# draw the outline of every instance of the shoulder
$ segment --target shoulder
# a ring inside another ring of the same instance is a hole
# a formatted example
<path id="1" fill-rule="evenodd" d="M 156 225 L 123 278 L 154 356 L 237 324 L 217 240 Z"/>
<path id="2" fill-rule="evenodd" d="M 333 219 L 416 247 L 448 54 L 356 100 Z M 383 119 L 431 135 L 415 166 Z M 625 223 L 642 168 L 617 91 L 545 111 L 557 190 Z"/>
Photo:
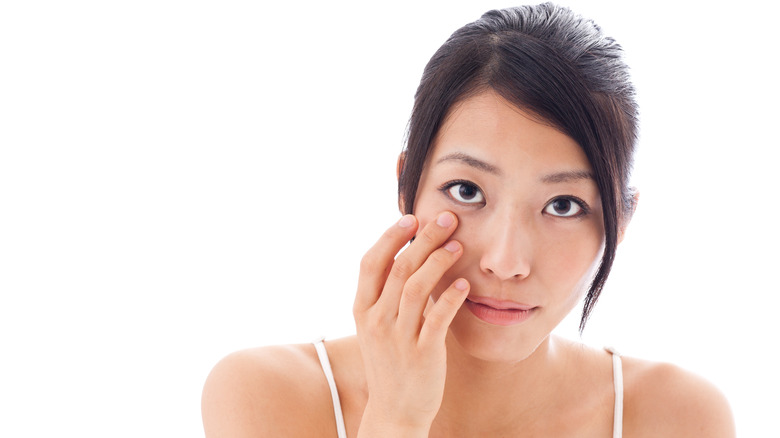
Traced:
<path id="1" fill-rule="evenodd" d="M 222 359 L 212 370 L 205 383 L 202 396 L 202 414 L 206 437 L 283 436 L 322 436 L 322 429 L 333 420 L 329 389 L 312 344 L 298 344 L 257 348 L 235 352 Z M 335 421 L 331 430 L 335 432 Z"/>
<path id="2" fill-rule="evenodd" d="M 699 376 L 674 365 L 647 361 L 631 358 L 623 358 L 624 383 L 625 387 L 624 414 L 624 430 L 632 436 L 645 436 L 731 438 L 735 436 L 735 427 L 730 407 L 725 397 L 713 384 Z"/>

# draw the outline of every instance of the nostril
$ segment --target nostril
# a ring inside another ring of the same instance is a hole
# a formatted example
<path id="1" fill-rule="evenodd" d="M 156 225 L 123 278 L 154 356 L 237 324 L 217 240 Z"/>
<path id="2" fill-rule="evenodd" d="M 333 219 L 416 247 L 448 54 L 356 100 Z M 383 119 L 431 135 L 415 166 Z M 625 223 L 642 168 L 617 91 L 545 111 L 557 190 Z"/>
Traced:
<path id="1" fill-rule="evenodd" d="M 499 268 L 497 271 L 495 268 L 484 267 L 482 271 L 489 275 L 495 276 L 503 280 L 519 280 L 527 278 L 529 273 L 526 271 L 515 269 L 510 269 L 503 270 Z M 514 270 L 515 272 L 513 275 L 512 271 Z"/>

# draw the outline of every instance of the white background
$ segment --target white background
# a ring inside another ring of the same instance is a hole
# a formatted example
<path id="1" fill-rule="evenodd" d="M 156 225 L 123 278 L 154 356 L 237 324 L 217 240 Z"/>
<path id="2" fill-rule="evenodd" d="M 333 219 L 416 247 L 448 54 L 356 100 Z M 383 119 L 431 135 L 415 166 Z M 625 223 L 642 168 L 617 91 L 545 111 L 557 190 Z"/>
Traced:
<path id="1" fill-rule="evenodd" d="M 230 351 L 267 344 L 307 342 L 320 335 L 337 337 L 354 333 L 351 308 L 360 256 L 396 218 L 395 158 L 402 147 L 414 91 L 426 61 L 451 32 L 487 10 L 512 5 L 504 1 L 372 2 L 306 2 L 267 6 L 262 1 L 4 1 L 0 11 L 0 437 L 61 436 L 201 436 L 199 393 L 210 368 Z M 642 133 L 633 182 L 641 189 L 641 203 L 601 300 L 583 337 L 587 343 L 616 345 L 624 354 L 677 363 L 714 381 L 731 401 L 741 436 L 778 436 L 778 295 L 778 136 L 777 36 L 772 10 L 754 3 L 718 7 L 712 3 L 571 1 L 565 3 L 596 21 L 625 47 L 642 108 Z M 576 315 L 560 327 L 562 334 L 576 338 Z"/>

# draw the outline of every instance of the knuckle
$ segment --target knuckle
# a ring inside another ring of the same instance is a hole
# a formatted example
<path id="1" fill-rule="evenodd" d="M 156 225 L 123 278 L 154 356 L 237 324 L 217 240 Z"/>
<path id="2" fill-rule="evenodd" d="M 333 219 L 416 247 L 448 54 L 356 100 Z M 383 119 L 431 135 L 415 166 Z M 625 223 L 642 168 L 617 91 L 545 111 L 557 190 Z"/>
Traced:
<path id="1" fill-rule="evenodd" d="M 362 258 L 360 262 L 360 268 L 361 272 L 372 273 L 378 271 L 378 266 L 379 264 L 375 256 L 371 252 L 367 252 Z"/>
<path id="2" fill-rule="evenodd" d="M 440 314 L 436 313 L 431 313 L 430 315 L 426 316 L 425 323 L 429 328 L 435 331 L 440 329 L 444 327 L 446 323 L 445 319 Z"/>
<path id="3" fill-rule="evenodd" d="M 396 278 L 401 279 L 407 278 L 413 274 L 415 270 L 415 268 L 411 260 L 401 254 L 395 261 L 391 270 L 392 275 Z"/>
<path id="4" fill-rule="evenodd" d="M 354 301 L 352 311 L 353 317 L 356 323 L 360 324 L 364 317 L 365 310 L 361 307 L 357 301 Z"/>
<path id="5" fill-rule="evenodd" d="M 438 233 L 430 226 L 423 228 L 422 233 L 418 233 L 417 239 L 422 239 L 423 242 L 430 244 L 436 244 L 440 239 Z"/>
<path id="6" fill-rule="evenodd" d="M 425 293 L 425 286 L 421 280 L 411 277 L 407 282 L 404 287 L 403 294 L 408 298 L 412 300 L 416 300 L 422 297 Z"/>
<path id="7" fill-rule="evenodd" d="M 359 328 L 363 335 L 369 337 L 367 338 L 376 339 L 381 338 L 386 332 L 386 327 L 379 319 L 375 318 L 365 318 L 359 326 Z"/>
<path id="8" fill-rule="evenodd" d="M 439 301 L 441 301 L 447 308 L 451 308 L 455 307 L 459 305 L 459 300 L 454 294 L 450 293 L 444 293 L 439 297 Z"/>
<path id="9" fill-rule="evenodd" d="M 452 258 L 451 253 L 445 250 L 441 250 L 434 251 L 428 258 L 437 265 L 448 265 L 452 263 Z"/>

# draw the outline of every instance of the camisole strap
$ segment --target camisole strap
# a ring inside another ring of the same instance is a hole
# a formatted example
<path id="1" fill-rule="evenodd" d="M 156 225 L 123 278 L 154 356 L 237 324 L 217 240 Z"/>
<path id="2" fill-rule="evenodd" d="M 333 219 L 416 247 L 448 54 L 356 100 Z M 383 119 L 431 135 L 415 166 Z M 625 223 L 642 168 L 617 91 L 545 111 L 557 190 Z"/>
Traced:
<path id="1" fill-rule="evenodd" d="M 623 408 L 623 400 L 624 392 L 623 383 L 622 362 L 619 353 L 614 349 L 609 347 L 605 349 L 612 354 L 613 364 L 613 381 L 615 393 L 614 415 L 613 432 L 613 438 L 622 438 Z"/>
<path id="2" fill-rule="evenodd" d="M 315 348 L 322 368 L 326 377 L 330 389 L 337 428 L 338 438 L 347 438 L 340 401 L 330 362 L 323 342 L 325 338 L 321 338 L 313 343 Z"/>

